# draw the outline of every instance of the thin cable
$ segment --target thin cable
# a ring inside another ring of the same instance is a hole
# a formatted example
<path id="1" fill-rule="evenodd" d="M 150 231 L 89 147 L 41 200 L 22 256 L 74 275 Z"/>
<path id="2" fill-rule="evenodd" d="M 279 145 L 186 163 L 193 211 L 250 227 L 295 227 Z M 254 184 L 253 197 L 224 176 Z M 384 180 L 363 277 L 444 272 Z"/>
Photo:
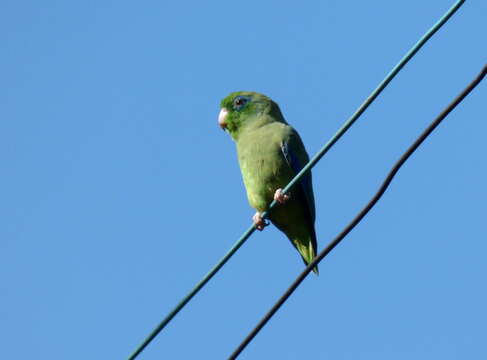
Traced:
<path id="1" fill-rule="evenodd" d="M 237 348 L 228 359 L 234 360 L 252 340 L 286 301 L 306 277 L 320 261 L 328 255 L 343 239 L 365 216 L 378 201 L 382 196 L 398 171 L 407 160 L 414 152 L 433 131 L 452 110 L 480 83 L 487 73 L 487 64 L 479 74 L 440 114 L 424 131 L 401 157 L 393 167 L 377 192 L 369 202 L 335 239 L 329 243 L 296 279 L 281 297 Z"/>
<path id="2" fill-rule="evenodd" d="M 144 349 L 173 318 L 191 299 L 218 271 L 230 258 L 244 243 L 251 235 L 255 231 L 255 227 L 252 225 L 220 260 L 203 278 L 178 304 L 148 336 L 140 346 L 130 356 L 127 360 L 134 360 Z"/>
<path id="3" fill-rule="evenodd" d="M 337 132 L 283 190 L 284 194 L 290 191 L 305 173 L 311 169 L 324 155 L 354 123 L 403 67 L 456 11 L 466 0 L 459 0 L 455 4 L 448 12 L 444 14 L 440 20 L 416 43 L 391 71 L 348 120 L 344 124 Z M 253 224 L 237 241 L 232 247 L 208 273 L 203 278 L 176 306 L 158 325 L 129 357 L 128 360 L 134 360 L 157 335 L 191 299 L 219 270 L 244 243 L 252 234 L 256 230 Z M 274 200 L 269 206 L 268 210 L 262 214 L 263 219 L 268 218 L 270 210 L 277 204 Z"/>
<path id="4" fill-rule="evenodd" d="M 361 105 L 351 117 L 344 124 L 337 132 L 309 162 L 297 175 L 283 190 L 284 194 L 290 190 L 300 179 L 304 174 L 311 169 L 352 125 L 376 98 L 395 76 L 406 64 L 421 48 L 443 25 L 458 9 L 466 0 L 460 0 L 455 3 L 440 19 L 409 51 L 390 72 L 385 78 Z M 276 201 L 273 201 L 270 206 L 269 210 L 276 205 Z"/>

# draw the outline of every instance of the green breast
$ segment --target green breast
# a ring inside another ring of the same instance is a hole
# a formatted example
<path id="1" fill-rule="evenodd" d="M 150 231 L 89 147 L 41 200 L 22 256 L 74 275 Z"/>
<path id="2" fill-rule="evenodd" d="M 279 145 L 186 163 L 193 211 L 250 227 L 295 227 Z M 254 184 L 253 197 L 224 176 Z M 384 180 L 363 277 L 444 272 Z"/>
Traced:
<path id="1" fill-rule="evenodd" d="M 274 193 L 278 188 L 282 188 L 292 179 L 293 174 L 282 153 L 281 145 L 290 129 L 289 126 L 281 123 L 271 123 L 254 130 L 249 131 L 241 135 L 237 142 L 237 148 L 238 158 L 244 183 L 246 188 L 249 202 L 252 207 L 259 211 L 264 211 L 273 198 Z"/>

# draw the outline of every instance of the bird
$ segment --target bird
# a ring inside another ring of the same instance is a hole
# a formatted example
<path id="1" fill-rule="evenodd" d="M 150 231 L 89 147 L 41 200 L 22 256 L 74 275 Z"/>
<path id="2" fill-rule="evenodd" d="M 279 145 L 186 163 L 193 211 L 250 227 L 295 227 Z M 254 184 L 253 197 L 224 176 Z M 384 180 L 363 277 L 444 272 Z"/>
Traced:
<path id="1" fill-rule="evenodd" d="M 252 219 L 256 229 L 262 231 L 268 224 L 261 216 L 274 199 L 278 204 L 270 212 L 269 221 L 285 234 L 307 265 L 314 259 L 317 253 L 317 242 L 315 228 L 315 205 L 311 172 L 305 174 L 289 193 L 284 194 L 282 190 L 309 161 L 309 157 L 297 131 L 286 122 L 277 103 L 265 95 L 249 91 L 238 91 L 230 94 L 221 101 L 218 122 L 219 126 L 229 134 L 236 144 L 238 160 L 249 203 L 256 211 Z M 317 266 L 312 270 L 318 275 Z"/>

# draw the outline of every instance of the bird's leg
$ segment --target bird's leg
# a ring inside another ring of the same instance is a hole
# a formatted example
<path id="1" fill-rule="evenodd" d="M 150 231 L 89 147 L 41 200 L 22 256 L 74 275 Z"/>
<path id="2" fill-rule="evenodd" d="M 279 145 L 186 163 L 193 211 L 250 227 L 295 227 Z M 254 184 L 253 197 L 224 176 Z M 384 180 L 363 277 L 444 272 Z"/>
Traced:
<path id="1" fill-rule="evenodd" d="M 255 226 L 257 230 L 262 231 L 268 224 L 262 217 L 260 212 L 256 212 L 252 218 Z"/>
<path id="2" fill-rule="evenodd" d="M 274 195 L 274 200 L 278 202 L 280 205 L 284 204 L 290 199 L 290 195 L 288 194 L 283 194 L 283 192 L 281 188 L 280 188 L 278 189 L 277 189 Z"/>

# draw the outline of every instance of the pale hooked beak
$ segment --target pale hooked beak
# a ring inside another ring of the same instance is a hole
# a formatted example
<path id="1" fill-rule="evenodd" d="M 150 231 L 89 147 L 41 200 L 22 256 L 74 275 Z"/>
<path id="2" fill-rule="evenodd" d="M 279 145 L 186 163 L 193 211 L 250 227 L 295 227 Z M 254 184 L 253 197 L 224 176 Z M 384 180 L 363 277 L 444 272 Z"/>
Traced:
<path id="1" fill-rule="evenodd" d="M 228 114 L 228 111 L 224 108 L 223 107 L 220 111 L 218 118 L 218 123 L 219 125 L 223 130 L 226 129 L 227 123 L 226 125 L 226 121 L 225 121 Z"/>

